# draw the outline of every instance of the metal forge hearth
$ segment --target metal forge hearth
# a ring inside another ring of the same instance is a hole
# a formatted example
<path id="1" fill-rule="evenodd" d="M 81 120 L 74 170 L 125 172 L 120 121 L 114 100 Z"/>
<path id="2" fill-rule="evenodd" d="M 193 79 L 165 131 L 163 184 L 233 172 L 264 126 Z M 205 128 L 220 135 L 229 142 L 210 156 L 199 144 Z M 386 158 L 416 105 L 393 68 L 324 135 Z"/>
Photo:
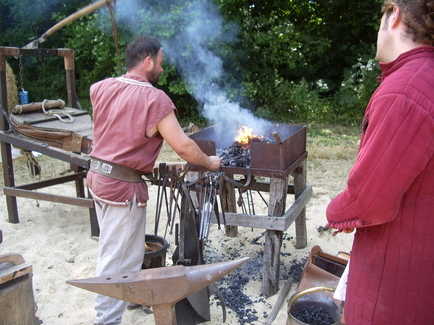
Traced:
<path id="1" fill-rule="evenodd" d="M 266 229 L 264 253 L 264 263 L 262 289 L 262 294 L 269 296 L 273 295 L 279 290 L 280 266 L 280 250 L 284 231 L 295 221 L 296 233 L 296 248 L 304 248 L 307 244 L 305 207 L 312 194 L 312 187 L 306 184 L 306 127 L 304 126 L 269 123 L 254 133 L 263 134 L 265 141 L 251 142 L 249 150 L 250 158 L 250 167 L 240 167 L 222 166 L 219 171 L 223 173 L 232 181 L 225 181 L 222 201 L 224 202 L 222 209 L 224 213 L 225 229 L 228 236 L 237 236 L 237 226 L 251 227 Z M 195 133 L 190 136 L 207 155 L 214 155 L 222 149 L 232 145 L 237 134 L 238 125 L 227 123 L 220 123 Z M 261 215 L 237 213 L 237 201 L 235 191 L 236 186 L 243 191 L 251 190 L 269 193 L 268 208 L 268 215 Z M 286 210 L 286 199 L 288 194 L 296 196 L 294 203 Z M 200 172 L 206 171 L 202 167 L 189 164 L 189 170 Z M 289 175 L 293 175 L 293 183 L 288 183 Z M 234 175 L 243 175 L 243 179 L 237 179 Z M 256 181 L 255 176 L 261 179 Z"/>

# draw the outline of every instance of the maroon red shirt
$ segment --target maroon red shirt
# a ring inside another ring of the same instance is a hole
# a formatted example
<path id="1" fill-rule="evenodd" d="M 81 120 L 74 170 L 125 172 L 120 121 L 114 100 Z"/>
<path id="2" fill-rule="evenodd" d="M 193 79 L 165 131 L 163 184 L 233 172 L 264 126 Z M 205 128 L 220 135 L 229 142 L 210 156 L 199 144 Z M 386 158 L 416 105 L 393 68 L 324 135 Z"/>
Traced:
<path id="1" fill-rule="evenodd" d="M 150 138 L 146 136 L 147 132 L 159 123 L 163 118 L 176 109 L 172 101 L 163 91 L 153 87 L 142 77 L 128 73 L 120 78 L 109 78 L 91 85 L 90 94 L 93 110 L 93 145 L 90 156 L 134 169 L 141 172 L 146 173 L 151 171 L 160 152 L 163 141 L 162 136 L 158 133 Z M 106 203 L 116 205 L 125 205 L 136 195 L 139 206 L 145 206 L 149 197 L 146 182 L 133 183 L 117 180 L 89 171 L 87 178 L 89 187 L 93 195 L 99 200 Z"/>
<path id="2" fill-rule="evenodd" d="M 346 189 L 331 202 L 327 209 L 327 218 L 331 227 L 339 229 L 357 227 L 352 250 L 345 306 L 345 317 L 347 325 L 388 324 L 434 324 L 434 134 L 434 47 L 422 46 L 404 53 L 391 63 L 380 64 L 383 71 L 382 83 L 371 99 L 365 113 L 364 129 L 358 156 L 349 176 Z"/>

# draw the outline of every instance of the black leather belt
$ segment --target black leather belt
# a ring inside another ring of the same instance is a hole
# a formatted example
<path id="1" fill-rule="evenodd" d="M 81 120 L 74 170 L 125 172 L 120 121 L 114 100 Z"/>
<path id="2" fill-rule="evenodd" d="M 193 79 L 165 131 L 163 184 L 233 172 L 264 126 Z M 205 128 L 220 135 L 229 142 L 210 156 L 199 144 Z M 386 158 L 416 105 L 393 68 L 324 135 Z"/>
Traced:
<path id="1" fill-rule="evenodd" d="M 141 178 L 143 174 L 133 169 L 120 165 L 109 162 L 99 159 L 91 157 L 90 170 L 96 173 L 115 179 L 128 182 L 140 182 L 145 181 Z"/>

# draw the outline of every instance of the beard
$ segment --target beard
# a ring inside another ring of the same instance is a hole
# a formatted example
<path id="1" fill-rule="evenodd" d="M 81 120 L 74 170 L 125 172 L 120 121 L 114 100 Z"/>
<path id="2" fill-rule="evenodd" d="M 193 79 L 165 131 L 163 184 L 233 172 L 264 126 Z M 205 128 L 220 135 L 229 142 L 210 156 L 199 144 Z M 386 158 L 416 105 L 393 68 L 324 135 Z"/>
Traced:
<path id="1" fill-rule="evenodd" d="M 157 86 L 158 84 L 160 73 L 154 70 L 149 71 L 147 75 L 147 79 L 153 86 Z"/>

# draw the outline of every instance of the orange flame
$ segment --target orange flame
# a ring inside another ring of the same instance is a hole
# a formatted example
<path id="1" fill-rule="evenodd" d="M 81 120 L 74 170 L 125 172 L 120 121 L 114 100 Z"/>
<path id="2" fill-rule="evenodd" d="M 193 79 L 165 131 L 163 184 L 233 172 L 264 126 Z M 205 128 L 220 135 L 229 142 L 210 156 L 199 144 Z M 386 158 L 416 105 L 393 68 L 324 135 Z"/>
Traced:
<path id="1" fill-rule="evenodd" d="M 239 136 L 235 137 L 235 139 L 240 145 L 244 146 L 249 145 L 252 141 L 252 139 L 259 139 L 260 141 L 265 137 L 263 136 L 259 136 L 255 134 L 252 133 L 253 129 L 245 126 L 241 126 L 237 131 Z"/>

